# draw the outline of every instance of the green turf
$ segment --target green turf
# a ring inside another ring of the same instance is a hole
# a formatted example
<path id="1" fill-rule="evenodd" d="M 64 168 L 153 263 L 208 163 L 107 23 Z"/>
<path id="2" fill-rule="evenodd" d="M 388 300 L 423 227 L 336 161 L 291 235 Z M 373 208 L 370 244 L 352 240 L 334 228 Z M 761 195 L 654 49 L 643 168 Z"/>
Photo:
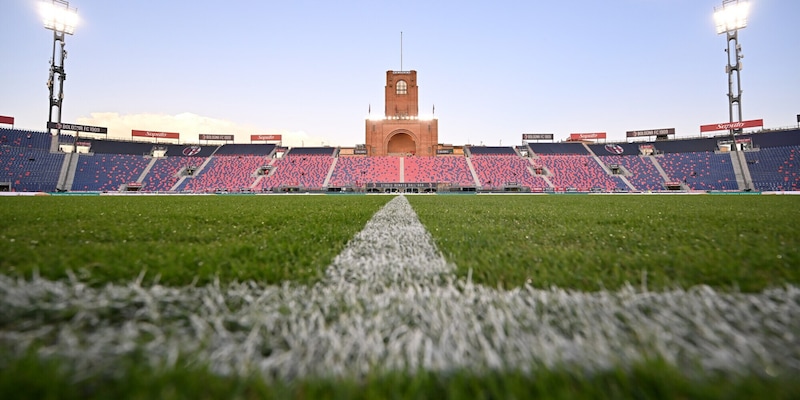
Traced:
<path id="1" fill-rule="evenodd" d="M 514 287 L 528 282 L 537 287 L 556 286 L 581 290 L 615 289 L 626 283 L 641 284 L 645 275 L 650 290 L 706 284 L 723 289 L 736 288 L 749 292 L 800 280 L 800 231 L 795 227 L 800 218 L 800 198 L 789 196 L 409 196 L 410 201 L 442 251 L 465 276 L 470 268 L 476 282 L 492 286 Z M 68 268 L 92 283 L 129 281 L 145 270 L 151 279 L 160 274 L 162 283 L 178 285 L 207 282 L 217 275 L 222 281 L 251 279 L 272 284 L 288 280 L 306 283 L 316 280 L 343 246 L 390 197 L 380 196 L 219 196 L 111 197 L 69 197 L 0 198 L 0 217 L 4 222 L 0 230 L 0 273 L 30 275 L 36 268 L 44 277 L 63 279 Z"/>
<path id="2" fill-rule="evenodd" d="M 492 286 L 513 287 L 528 283 L 536 287 L 546 288 L 552 286 L 587 291 L 618 288 L 627 282 L 640 286 L 646 277 L 647 288 L 655 290 L 704 284 L 725 290 L 757 291 L 766 287 L 800 283 L 800 196 L 698 196 L 672 195 L 668 196 L 465 196 L 409 197 L 409 201 L 445 256 L 457 265 L 460 275 L 465 276 L 471 268 L 474 282 Z"/>
<path id="3" fill-rule="evenodd" d="M 0 398 L 7 399 L 289 399 L 524 399 L 532 398 L 563 399 L 796 399 L 800 394 L 800 382 L 789 377 L 708 375 L 688 377 L 662 361 L 645 362 L 626 370 L 616 369 L 594 375 L 587 375 L 575 370 L 548 370 L 531 374 L 512 372 L 477 374 L 468 371 L 401 373 L 379 373 L 360 378 L 338 379 L 302 379 L 294 382 L 268 381 L 256 376 L 228 377 L 215 375 L 202 366 L 186 366 L 175 368 L 147 368 L 134 359 L 123 362 L 116 371 L 108 371 L 105 375 L 74 378 L 69 366 L 55 360 L 44 361 L 32 354 L 8 364 L 0 372 Z"/>
<path id="4" fill-rule="evenodd" d="M 117 196 L 71 197 L 0 197 L 0 274 L 29 276 L 36 269 L 44 278 L 63 279 L 68 268 L 84 280 L 97 284 L 108 282 L 128 282 L 145 270 L 150 280 L 160 275 L 161 283 L 170 285 L 203 284 L 218 276 L 221 281 L 252 280 L 268 283 L 278 283 L 288 280 L 307 283 L 319 278 L 332 259 L 390 197 L 383 196 L 162 196 Z"/>
<path id="5" fill-rule="evenodd" d="M 720 288 L 738 287 L 746 291 L 800 282 L 800 197 L 788 196 L 412 196 L 408 199 L 446 257 L 457 265 L 462 276 L 472 269 L 474 281 L 493 286 L 515 286 L 528 282 L 537 287 L 556 286 L 578 290 L 614 289 L 628 281 L 639 285 L 645 270 L 649 289 L 707 284 Z M 285 281 L 314 282 L 331 260 L 389 198 L 384 196 L 233 196 L 101 197 L 0 198 L 0 274 L 29 275 L 35 269 L 48 278 L 63 279 L 68 268 L 94 283 L 130 281 L 145 269 L 150 277 L 161 274 L 161 282 L 181 286 L 195 279 L 201 284 L 219 276 L 222 281 L 251 279 L 269 284 Z M 78 377 L 64 364 L 32 355 L 14 360 L 0 348 L 0 398 L 298 398 L 544 398 L 567 399 L 598 398 L 775 398 L 800 398 L 800 385 L 783 377 L 753 376 L 688 376 L 665 363 L 655 362 L 588 376 L 572 370 L 538 370 L 532 374 L 509 372 L 477 374 L 466 371 L 379 374 L 358 379 L 305 379 L 293 382 L 270 382 L 259 377 L 220 377 L 188 360 L 177 369 L 152 369 L 134 359 L 103 376 Z"/>

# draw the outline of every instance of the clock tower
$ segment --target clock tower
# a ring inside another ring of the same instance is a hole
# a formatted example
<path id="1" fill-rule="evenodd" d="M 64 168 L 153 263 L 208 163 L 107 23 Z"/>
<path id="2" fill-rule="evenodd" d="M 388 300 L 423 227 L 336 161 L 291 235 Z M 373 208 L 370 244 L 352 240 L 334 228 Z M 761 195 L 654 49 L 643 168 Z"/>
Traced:
<path id="1" fill-rule="evenodd" d="M 385 100 L 385 110 L 383 118 L 369 118 L 366 122 L 366 145 L 369 156 L 378 156 L 395 155 L 402 156 L 410 155 L 427 156 L 435 155 L 438 139 L 438 120 L 432 117 L 426 118 L 419 118 L 417 75 L 417 71 L 386 71 Z"/>

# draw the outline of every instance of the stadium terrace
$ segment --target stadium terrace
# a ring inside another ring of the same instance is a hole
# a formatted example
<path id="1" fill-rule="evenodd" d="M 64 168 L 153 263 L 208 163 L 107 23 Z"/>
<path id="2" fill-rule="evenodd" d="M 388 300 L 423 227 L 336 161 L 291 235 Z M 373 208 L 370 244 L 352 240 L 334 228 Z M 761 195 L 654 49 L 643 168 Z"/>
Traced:
<path id="1" fill-rule="evenodd" d="M 800 130 L 767 131 L 737 136 L 735 146 L 744 151 L 730 151 L 733 145 L 730 136 L 676 140 L 623 143 L 566 142 L 562 143 L 528 142 L 521 145 L 504 147 L 439 145 L 432 156 L 420 156 L 410 152 L 377 156 L 368 155 L 363 147 L 303 147 L 287 148 L 274 143 L 252 144 L 181 144 L 107 140 L 67 134 L 52 136 L 45 132 L 0 128 L 0 190 L 7 192 L 103 192 L 210 193 L 220 192 L 273 193 L 309 192 L 330 193 L 374 193 L 379 192 L 436 193 L 459 192 L 574 193 L 698 192 L 721 191 L 786 192 L 797 191 L 800 186 L 800 166 L 796 161 L 800 146 Z"/>
<path id="2" fill-rule="evenodd" d="M 199 134 L 200 143 L 180 144 L 181 133 L 133 130 L 130 140 L 106 140 L 106 128 L 56 123 L 54 134 L 13 129 L 13 117 L 4 119 L 12 128 L 0 128 L 1 161 L 0 192 L 49 192 L 252 193 L 290 193 L 295 192 L 344 193 L 436 193 L 459 192 L 572 193 L 707 192 L 793 192 L 800 186 L 800 167 L 795 160 L 800 146 L 800 129 L 764 130 L 762 120 L 700 126 L 702 132 L 732 130 L 721 135 L 677 140 L 673 128 L 627 132 L 629 137 L 654 140 L 606 144 L 606 133 L 572 133 L 568 142 L 553 142 L 553 134 L 523 134 L 521 145 L 501 147 L 441 144 L 438 137 L 438 118 L 419 116 L 417 71 L 391 71 L 386 72 L 384 116 L 371 113 L 365 120 L 365 142 L 351 147 L 283 147 L 280 135 L 251 135 L 251 144 L 232 144 L 232 135 Z M 763 128 L 757 132 L 743 132 L 740 128 Z"/>

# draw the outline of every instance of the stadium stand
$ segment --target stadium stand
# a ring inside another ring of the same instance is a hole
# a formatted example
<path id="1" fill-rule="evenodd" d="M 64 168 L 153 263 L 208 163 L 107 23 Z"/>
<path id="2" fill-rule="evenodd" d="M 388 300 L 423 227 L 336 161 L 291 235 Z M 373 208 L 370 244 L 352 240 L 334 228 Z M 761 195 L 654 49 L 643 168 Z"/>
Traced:
<path id="1" fill-rule="evenodd" d="M 171 144 L 167 145 L 157 145 L 166 149 L 166 156 L 171 156 L 203 157 L 208 157 L 216 153 L 219 147 L 214 145 L 203 146 L 199 145 L 182 145 Z"/>
<path id="2" fill-rule="evenodd" d="M 49 151 L 33 147 L 17 147 L 1 146 L 0 151 L 0 165 L 1 169 L 0 182 L 10 183 L 10 190 L 22 192 L 27 191 L 36 192 L 40 191 L 47 192 L 55 191 L 64 158 L 64 153 L 50 153 Z"/>
<path id="3" fill-rule="evenodd" d="M 691 139 L 667 141 L 661 141 L 649 142 L 659 151 L 665 153 L 688 153 L 713 152 L 717 150 L 718 138 L 700 138 L 698 139 Z"/>
<path id="4" fill-rule="evenodd" d="M 639 147 L 643 144 L 653 144 L 651 143 L 611 143 L 607 144 L 589 144 L 588 147 L 592 153 L 598 156 L 611 155 L 640 155 L 641 153 Z"/>
<path id="5" fill-rule="evenodd" d="M 513 147 L 504 147 L 482 146 L 468 146 L 467 149 L 471 155 L 517 155 L 517 154 Z"/>
<path id="6" fill-rule="evenodd" d="M 71 190 L 76 191 L 118 191 L 122 185 L 135 182 L 147 166 L 150 159 L 140 155 L 122 154 L 98 154 L 96 155 L 80 155 L 77 164 L 77 168 Z"/>
<path id="7" fill-rule="evenodd" d="M 0 146 L 20 147 L 25 148 L 31 148 L 49 150 L 51 143 L 51 135 L 47 133 L 33 131 L 14 129 L 0 128 Z"/>
<path id="8" fill-rule="evenodd" d="M 743 136 L 751 138 L 754 146 L 763 148 L 768 147 L 800 146 L 800 129 L 793 129 L 791 130 L 758 133 Z"/>
<path id="9" fill-rule="evenodd" d="M 188 167 L 199 167 L 207 159 L 200 157 L 170 156 L 172 157 L 158 158 L 142 182 L 143 190 L 148 191 L 169 191 L 177 183 L 180 178 L 180 172 L 184 170 Z"/>
<path id="10" fill-rule="evenodd" d="M 81 141 L 90 143 L 90 152 L 97 154 L 109 154 L 132 155 L 139 155 L 137 156 L 149 155 L 152 151 L 154 144 L 113 140 L 81 139 Z"/>
<path id="11" fill-rule="evenodd" d="M 179 190 L 196 192 L 219 191 L 219 190 L 234 191 L 249 190 L 255 181 L 257 171 L 263 166 L 269 163 L 269 159 L 264 156 L 244 155 L 214 155 L 210 161 L 200 173 L 193 178 L 184 180 Z"/>
<path id="12" fill-rule="evenodd" d="M 608 155 L 598 156 L 606 166 L 615 165 L 619 165 L 629 172 L 627 178 L 637 191 L 655 191 L 664 190 L 664 180 L 650 158 L 636 155 L 620 155 L 612 156 Z"/>
<path id="13" fill-rule="evenodd" d="M 273 191 L 285 188 L 291 188 L 311 190 L 321 190 L 324 182 L 331 167 L 334 159 L 332 156 L 333 149 L 327 148 L 325 153 L 304 153 L 296 154 L 294 149 L 273 163 L 273 170 L 266 178 L 262 179 L 258 186 L 260 190 Z"/>
<path id="14" fill-rule="evenodd" d="M 543 154 L 534 159 L 534 167 L 546 167 L 550 173 L 549 177 L 557 191 L 562 190 L 576 189 L 578 191 L 589 191 L 594 190 L 613 191 L 618 190 L 627 191 L 629 187 L 618 177 L 609 175 L 597 161 L 591 155 L 569 154 Z"/>
<path id="15" fill-rule="evenodd" d="M 682 182 L 689 188 L 693 190 L 726 191 L 738 190 L 738 186 L 731 161 L 730 154 L 726 153 L 716 153 L 708 151 L 700 152 L 676 153 L 667 153 L 656 158 L 671 180 Z"/>
<path id="16" fill-rule="evenodd" d="M 537 191 L 551 188 L 562 189 L 615 191 L 633 189 L 643 191 L 662 190 L 667 182 L 680 182 L 682 187 L 693 190 L 738 190 L 743 174 L 738 174 L 739 164 L 731 162 L 731 155 L 718 148 L 728 135 L 703 138 L 642 142 L 589 144 L 569 142 L 555 143 L 530 143 L 518 153 L 514 147 L 464 146 L 464 156 L 446 155 L 431 157 L 375 157 L 338 155 L 338 149 L 331 147 L 280 148 L 272 144 L 235 144 L 213 145 L 166 144 L 80 137 L 81 142 L 90 143 L 89 154 L 78 155 L 71 191 L 117 191 L 123 185 L 133 183 L 147 171 L 141 182 L 144 191 L 168 191 L 180 182 L 181 172 L 188 166 L 198 167 L 195 176 L 184 179 L 179 190 L 214 191 L 220 189 L 236 191 L 246 188 L 264 189 L 323 190 L 329 177 L 328 187 L 349 186 L 359 183 L 449 183 L 454 186 L 487 190 L 507 190 L 511 187 L 526 188 Z M 14 129 L 0 128 L 0 184 L 12 190 L 25 191 L 55 191 L 65 160 L 65 153 L 49 153 L 54 139 L 49 133 Z M 755 189 L 762 191 L 800 191 L 800 165 L 796 162 L 800 148 L 800 129 L 746 133 L 736 138 L 750 139 L 743 155 Z M 658 156 L 640 156 L 640 145 L 652 145 Z M 62 133 L 57 143 L 73 144 L 76 137 Z M 619 165 L 625 176 L 609 174 L 609 165 Z M 537 167 L 545 175 L 536 175 Z M 73 175 L 69 174 L 65 178 L 68 183 Z"/>
<path id="17" fill-rule="evenodd" d="M 453 186 L 470 187 L 475 186 L 475 182 L 470 171 L 465 157 L 461 156 L 438 156 L 434 157 L 406 157 L 404 160 L 404 182 L 418 182 L 449 183 Z"/>
<path id="18" fill-rule="evenodd" d="M 528 147 L 536 154 L 572 154 L 587 155 L 589 153 L 582 143 L 528 143 Z"/>
<path id="19" fill-rule="evenodd" d="M 335 166 L 328 187 L 346 187 L 359 186 L 365 183 L 396 183 L 401 181 L 400 176 L 400 157 L 393 157 L 385 156 L 381 157 L 345 156 L 340 156 Z"/>
<path id="20" fill-rule="evenodd" d="M 480 183 L 482 190 L 503 190 L 508 187 L 527 187 L 530 191 L 542 190 L 549 186 L 543 178 L 533 175 L 530 170 L 531 165 L 528 159 L 519 157 L 516 153 L 501 155 L 488 155 L 472 153 L 471 161 Z"/>
<path id="21" fill-rule="evenodd" d="M 318 155 L 323 156 L 333 156 L 336 149 L 331 147 L 297 147 L 291 148 L 287 154 L 294 156 L 309 155 L 314 156 Z"/>
<path id="22" fill-rule="evenodd" d="M 245 155 L 268 156 L 272 154 L 276 147 L 274 144 L 225 144 L 217 149 L 214 155 Z"/>
<path id="23" fill-rule="evenodd" d="M 795 145 L 793 146 L 784 146 L 761 148 L 760 151 L 749 152 L 745 152 L 745 156 L 751 175 L 755 189 L 761 191 L 793 191 L 800 190 L 800 162 L 798 162 L 798 156 L 800 156 L 800 146 Z"/>

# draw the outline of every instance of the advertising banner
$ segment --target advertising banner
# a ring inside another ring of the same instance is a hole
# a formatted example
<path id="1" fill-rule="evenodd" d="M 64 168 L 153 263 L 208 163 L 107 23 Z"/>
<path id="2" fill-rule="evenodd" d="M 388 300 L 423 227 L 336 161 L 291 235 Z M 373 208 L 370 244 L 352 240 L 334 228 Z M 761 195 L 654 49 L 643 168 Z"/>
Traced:
<path id="1" fill-rule="evenodd" d="M 264 134 L 262 135 L 251 135 L 251 141 L 281 141 L 282 139 L 282 135 L 278 134 Z"/>
<path id="2" fill-rule="evenodd" d="M 522 135 L 522 139 L 525 140 L 553 140 L 554 136 L 554 134 L 548 133 L 523 133 Z"/>
<path id="3" fill-rule="evenodd" d="M 675 128 L 665 128 L 661 129 L 641 130 L 627 131 L 626 134 L 627 137 L 635 137 L 654 136 L 675 135 Z"/>
<path id="4" fill-rule="evenodd" d="M 166 132 L 147 131 L 137 130 L 132 130 L 132 137 L 145 137 L 156 138 L 175 139 L 179 139 L 180 133 Z"/>
<path id="5" fill-rule="evenodd" d="M 750 120 L 738 122 L 730 122 L 714 124 L 704 125 L 700 125 L 700 131 L 703 132 L 719 131 L 724 130 L 739 129 L 757 127 L 763 127 L 763 119 L 758 119 L 756 120 Z"/>
<path id="6" fill-rule="evenodd" d="M 107 134 L 107 127 L 102 127 L 88 126 L 75 124 L 48 122 L 48 129 L 57 129 L 69 131 L 80 132 L 84 132 L 100 134 Z"/>
<path id="7" fill-rule="evenodd" d="M 229 141 L 233 141 L 234 139 L 234 135 L 222 134 L 199 134 L 199 140 L 208 140 Z"/>
<path id="8" fill-rule="evenodd" d="M 597 139 L 606 139 L 607 135 L 606 132 L 599 132 L 595 133 L 570 133 L 570 141 L 592 140 Z"/>

